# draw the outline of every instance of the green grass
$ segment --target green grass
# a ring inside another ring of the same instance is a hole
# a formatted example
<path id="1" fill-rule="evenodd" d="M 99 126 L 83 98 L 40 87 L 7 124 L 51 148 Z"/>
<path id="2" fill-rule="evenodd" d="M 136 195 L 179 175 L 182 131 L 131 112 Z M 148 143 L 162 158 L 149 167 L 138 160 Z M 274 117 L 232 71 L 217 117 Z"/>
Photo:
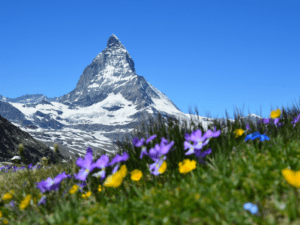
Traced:
<path id="1" fill-rule="evenodd" d="M 81 167 L 74 164 L 50 164 L 51 168 L 45 168 L 4 173 L 0 171 L 0 208 L 1 214 L 0 223 L 7 224 L 31 225 L 36 224 L 125 224 L 244 224 L 300 224 L 299 188 L 300 184 L 300 178 L 296 175 L 292 186 L 292 175 L 287 175 L 288 183 L 282 171 L 288 168 L 294 171 L 300 170 L 300 120 L 294 128 L 292 122 L 300 113 L 299 109 L 286 109 L 282 108 L 277 116 L 282 126 L 271 124 L 256 125 L 249 121 L 238 122 L 240 115 L 234 115 L 235 123 L 230 123 L 227 112 L 227 133 L 216 120 L 208 128 L 214 132 L 214 127 L 221 132 L 219 136 L 211 138 L 201 151 L 212 149 L 211 153 L 204 158 L 205 164 L 200 164 L 195 154 L 185 155 L 188 150 L 184 150 L 185 134 L 198 130 L 202 130 L 202 137 L 205 132 L 200 122 L 191 121 L 191 127 L 185 126 L 179 129 L 178 122 L 175 118 L 168 118 L 168 127 L 165 126 L 160 117 L 156 122 L 148 118 L 150 125 L 141 124 L 122 145 L 120 142 L 118 151 L 121 156 L 126 152 L 130 155 L 127 160 L 120 162 L 120 166 L 113 177 L 113 184 L 118 187 L 104 186 L 107 180 L 116 164 L 106 168 L 106 176 L 104 180 L 91 175 L 102 170 L 98 167 L 88 174 L 86 181 L 87 185 L 82 188 L 82 193 L 74 187 L 82 181 L 71 178 L 63 179 L 57 191 L 53 190 L 43 193 L 36 186 L 35 182 L 41 182 L 49 177 L 53 178 L 64 172 L 71 175 L 80 171 Z M 147 166 L 155 162 L 147 155 L 140 159 L 141 147 L 137 147 L 132 144 L 133 137 L 146 139 L 154 134 L 158 136 L 147 144 L 147 152 L 161 142 L 162 137 L 174 143 L 166 155 L 166 159 L 160 170 L 158 175 L 151 174 Z M 196 160 L 196 168 L 188 166 L 185 174 L 180 172 L 178 163 L 186 159 Z M 246 136 L 255 132 L 268 136 L 269 140 L 260 141 L 259 138 L 245 141 Z M 243 208 L 244 204 L 250 202 L 258 206 L 258 212 L 253 214 Z M 134 179 L 137 175 L 132 174 L 134 170 L 142 171 L 142 177 Z M 46 204 L 38 204 L 42 197 L 47 197 Z M 122 171 L 122 165 L 126 165 L 127 171 L 126 176 Z M 15 209 L 7 205 L 13 200 Z M 243 129 L 240 134 L 236 136 L 237 129 Z M 7 193 L 13 190 L 13 195 L 8 197 Z M 279 111 L 272 111 L 272 117 Z M 245 129 L 248 123 L 251 130 Z M 98 157 L 93 159 L 93 163 L 97 161 Z M 110 162 L 114 157 L 108 157 Z M 120 185 L 115 184 L 120 181 Z"/>

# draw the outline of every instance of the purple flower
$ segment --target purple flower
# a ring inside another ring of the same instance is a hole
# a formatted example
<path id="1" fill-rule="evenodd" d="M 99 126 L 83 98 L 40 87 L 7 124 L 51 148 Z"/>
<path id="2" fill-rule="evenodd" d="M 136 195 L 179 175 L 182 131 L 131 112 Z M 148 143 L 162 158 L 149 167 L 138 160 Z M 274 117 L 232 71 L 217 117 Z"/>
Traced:
<path id="1" fill-rule="evenodd" d="M 155 147 L 150 149 L 148 154 L 152 159 L 152 160 L 156 161 L 160 159 L 169 152 L 170 148 L 174 145 L 174 141 L 173 141 L 168 144 L 168 141 L 164 138 L 162 138 L 161 141 L 160 145 L 156 144 Z"/>
<path id="2" fill-rule="evenodd" d="M 37 183 L 37 186 L 35 187 L 39 188 L 42 193 L 47 192 L 45 191 L 55 190 L 55 191 L 59 189 L 60 182 L 64 179 L 67 178 L 71 178 L 71 175 L 66 175 L 64 171 L 63 173 L 59 174 L 53 179 L 49 177 L 48 177 L 46 181 L 42 180 L 41 182 Z"/>
<path id="3" fill-rule="evenodd" d="M 214 131 L 208 130 L 202 137 L 202 133 L 201 130 L 194 131 L 191 136 L 187 133 L 185 134 L 185 138 L 186 140 L 184 143 L 184 150 L 188 149 L 190 150 L 186 152 L 185 155 L 189 155 L 194 153 L 199 160 L 200 163 L 205 164 L 207 164 L 201 159 L 204 158 L 206 155 L 211 154 L 211 149 L 208 149 L 203 152 L 201 152 L 202 147 L 208 144 L 210 139 L 213 137 L 217 137 L 220 135 L 221 131 L 216 131 L 216 125 L 214 128 Z M 194 141 L 194 144 L 192 144 L 186 141 Z"/>
<path id="4" fill-rule="evenodd" d="M 246 127 L 247 130 L 251 130 L 249 124 L 247 124 Z"/>
<path id="5" fill-rule="evenodd" d="M 185 134 L 185 139 L 188 141 L 192 141 L 197 145 L 193 146 L 198 149 L 202 149 L 202 147 L 208 144 L 209 140 L 213 137 L 218 137 L 221 133 L 221 131 L 216 131 L 216 126 L 214 127 L 214 131 L 212 131 L 209 129 L 202 137 L 202 133 L 201 130 L 193 131 L 190 137 L 188 133 Z"/>
<path id="6" fill-rule="evenodd" d="M 113 158 L 111 162 L 106 165 L 109 166 L 110 166 L 116 163 L 118 164 L 114 167 L 114 168 L 112 172 L 113 175 L 118 169 L 120 165 L 121 160 L 122 161 L 126 161 L 129 157 L 128 153 L 126 151 L 125 153 L 124 151 L 123 156 L 121 156 L 118 154 Z"/>
<path id="7" fill-rule="evenodd" d="M 8 204 L 10 205 L 5 205 L 5 207 L 9 207 L 8 206 L 12 208 L 16 207 L 15 206 L 15 201 L 13 200 Z"/>
<path id="8" fill-rule="evenodd" d="M 45 204 L 46 204 L 46 196 L 43 196 L 38 203 L 38 205 Z"/>
<path id="9" fill-rule="evenodd" d="M 151 172 L 154 176 L 155 175 L 161 174 L 158 171 L 162 164 L 165 159 L 166 161 L 166 155 L 174 144 L 174 141 L 173 141 L 168 144 L 168 141 L 164 138 L 162 138 L 161 141 L 160 145 L 156 144 L 155 147 L 150 149 L 149 152 L 148 156 L 154 161 L 154 163 L 149 165 L 150 174 Z"/>
<path id="10" fill-rule="evenodd" d="M 95 173 L 91 176 L 98 177 L 99 179 L 99 176 L 101 180 L 105 179 L 105 169 L 108 165 L 109 159 L 109 157 L 105 155 L 103 155 L 97 160 L 96 164 L 99 166 L 96 168 L 102 168 L 102 170 L 97 173 Z"/>
<path id="11" fill-rule="evenodd" d="M 294 120 L 290 123 L 294 123 L 294 128 L 296 124 L 300 119 L 300 114 L 296 117 L 294 117 Z"/>
<path id="12" fill-rule="evenodd" d="M 133 138 L 132 143 L 133 141 L 134 146 L 138 147 L 142 147 L 141 156 L 140 154 L 140 158 L 141 160 L 144 155 L 148 155 L 147 152 L 147 150 L 145 144 L 147 144 L 151 141 L 156 138 L 157 135 L 153 135 L 149 137 L 146 141 L 145 143 L 144 139 L 143 137 L 140 141 L 137 137 Z"/>
<path id="13" fill-rule="evenodd" d="M 112 173 L 114 173 L 118 170 L 121 161 L 126 161 L 129 157 L 128 153 L 126 152 L 123 153 L 123 157 L 118 154 L 114 157 L 110 163 L 108 163 L 109 159 L 107 155 L 103 155 L 94 163 L 92 163 L 93 159 L 93 152 L 91 148 L 87 148 L 87 152 L 85 158 L 86 159 L 78 158 L 76 163 L 81 169 L 78 174 L 74 174 L 75 179 L 82 180 L 80 181 L 85 181 L 89 173 L 91 173 L 95 168 L 99 168 L 103 170 L 99 172 L 94 174 L 92 174 L 96 177 L 101 177 L 102 181 L 105 177 L 105 168 L 112 165 L 116 163 L 118 163 L 113 170 Z"/>
<path id="14" fill-rule="evenodd" d="M 82 189 L 86 186 L 86 182 L 84 182 L 80 184 L 78 182 L 77 184 L 79 187 L 79 191 L 82 192 Z"/>
<path id="15" fill-rule="evenodd" d="M 92 163 L 93 159 L 93 153 L 92 149 L 88 147 L 87 150 L 85 157 L 85 159 L 83 159 L 80 157 L 77 159 L 77 163 L 76 161 L 77 166 L 81 167 L 81 169 L 78 174 L 74 174 L 75 179 L 82 180 L 80 181 L 85 181 L 89 173 L 93 171 L 96 168 L 101 168 L 106 165 L 108 161 L 109 161 L 108 156 L 104 155 L 95 162 L 97 163 Z"/>
<path id="16" fill-rule="evenodd" d="M 207 163 L 203 161 L 202 158 L 204 158 L 206 155 L 211 154 L 212 150 L 210 148 L 202 152 L 200 151 L 202 150 L 196 149 L 195 150 L 195 154 L 198 159 L 199 162 L 203 164 L 205 164 Z"/>

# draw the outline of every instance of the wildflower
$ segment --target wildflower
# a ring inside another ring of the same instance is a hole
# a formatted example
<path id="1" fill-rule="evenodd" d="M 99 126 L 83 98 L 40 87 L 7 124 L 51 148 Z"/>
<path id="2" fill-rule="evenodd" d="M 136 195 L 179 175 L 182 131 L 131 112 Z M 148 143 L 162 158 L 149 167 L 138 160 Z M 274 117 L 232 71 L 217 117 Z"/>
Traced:
<path id="1" fill-rule="evenodd" d="M 101 192 L 102 190 L 101 185 L 98 186 L 98 191 Z M 105 188 L 102 189 L 105 190 Z"/>
<path id="2" fill-rule="evenodd" d="M 92 176 L 99 178 L 102 180 L 105 178 L 105 167 L 103 167 L 101 171 L 98 172 L 93 174 Z"/>
<path id="3" fill-rule="evenodd" d="M 142 176 L 142 172 L 139 170 L 136 169 L 132 171 L 131 174 L 131 180 L 138 181 L 139 181 Z"/>
<path id="4" fill-rule="evenodd" d="M 243 207 L 244 209 L 250 211 L 252 215 L 253 214 L 257 214 L 258 212 L 258 207 L 250 202 L 249 203 L 245 203 Z"/>
<path id="5" fill-rule="evenodd" d="M 69 191 L 70 194 L 72 194 L 76 193 L 79 188 L 80 192 L 82 192 L 82 188 L 86 186 L 86 183 L 85 182 L 81 184 L 74 184 L 70 190 Z"/>
<path id="6" fill-rule="evenodd" d="M 276 109 L 278 110 L 271 111 L 270 116 L 272 118 L 276 118 L 280 117 L 281 112 L 280 109 Z"/>
<path id="7" fill-rule="evenodd" d="M 21 202 L 19 207 L 20 207 L 21 210 L 24 210 L 29 204 L 31 199 L 31 195 L 29 195 L 31 194 L 27 195 L 25 199 Z"/>
<path id="8" fill-rule="evenodd" d="M 287 168 L 283 170 L 282 169 L 282 173 L 287 182 L 291 185 L 297 188 L 300 188 L 300 170 L 296 172 L 293 171 Z"/>
<path id="9" fill-rule="evenodd" d="M 246 136 L 245 141 L 249 140 L 249 139 L 253 140 L 257 138 L 260 138 L 260 141 L 269 140 L 271 139 L 267 136 L 262 134 L 259 133 L 259 132 L 255 132 Z"/>
<path id="10" fill-rule="evenodd" d="M 119 172 L 123 178 L 124 177 L 127 175 L 127 170 L 126 165 L 122 165 L 119 171 Z"/>
<path id="11" fill-rule="evenodd" d="M 79 186 L 79 191 L 82 192 L 84 187 L 86 186 L 86 182 L 84 182 L 80 184 L 79 184 L 78 188 Z M 77 185 L 78 185 L 78 184 L 77 183 Z"/>
<path id="12" fill-rule="evenodd" d="M 85 157 L 85 159 L 82 159 L 81 157 L 77 159 L 77 163 L 76 161 L 77 166 L 81 167 L 81 169 L 78 174 L 74 174 L 76 180 L 77 179 L 83 181 L 85 181 L 89 173 L 95 168 L 100 168 L 104 166 L 109 161 L 108 156 L 104 155 L 100 158 L 98 159 L 96 163 L 92 163 L 93 159 L 93 153 L 92 149 L 88 147 L 87 150 Z"/>
<path id="13" fill-rule="evenodd" d="M 294 125 L 293 127 L 295 127 L 297 122 L 300 120 L 300 114 L 296 117 L 294 117 L 294 119 L 291 123 L 295 124 Z"/>
<path id="14" fill-rule="evenodd" d="M 156 138 L 157 135 L 154 135 L 150 136 L 145 142 L 143 137 L 140 141 L 137 137 L 133 138 L 132 142 L 134 145 L 134 146 L 138 147 L 142 147 L 141 156 L 140 154 L 140 158 L 141 160 L 143 156 L 146 155 L 147 155 L 147 150 L 145 145 L 143 144 L 147 144 L 151 141 Z"/>
<path id="15" fill-rule="evenodd" d="M 202 158 L 204 158 L 206 155 L 211 154 L 212 150 L 210 148 L 202 152 L 200 151 L 202 150 L 197 150 L 196 148 L 195 153 L 195 155 L 198 159 L 199 163 L 204 164 L 205 164 L 207 163 L 203 161 Z"/>
<path id="16" fill-rule="evenodd" d="M 185 155 L 189 155 L 194 153 L 199 160 L 198 161 L 203 164 L 207 164 L 201 159 L 204 158 L 206 155 L 211 154 L 211 149 L 208 149 L 203 152 L 200 150 L 204 147 L 203 146 L 207 145 L 211 138 L 213 137 L 217 137 L 219 136 L 221 132 L 220 131 L 216 131 L 216 127 L 214 127 L 214 131 L 208 130 L 202 137 L 202 133 L 201 130 L 194 131 L 191 136 L 187 133 L 186 132 L 185 137 L 186 141 L 184 142 L 184 150 L 189 149 L 189 151 L 185 153 Z M 187 141 L 194 141 L 194 144 L 191 144 L 188 142 Z"/>
<path id="17" fill-rule="evenodd" d="M 249 124 L 246 125 L 246 130 L 251 130 Z"/>
<path id="18" fill-rule="evenodd" d="M 13 196 L 11 195 L 15 193 L 14 192 L 13 190 L 5 194 L 2 198 L 4 200 L 10 200 Z"/>
<path id="19" fill-rule="evenodd" d="M 268 119 L 263 118 L 260 122 L 259 120 L 258 123 L 271 124 L 272 121 L 272 124 L 274 124 L 279 127 L 283 125 L 283 123 L 279 123 L 279 119 L 278 116 L 279 118 L 281 113 L 280 109 L 276 109 L 278 110 L 271 111 L 270 117 L 272 118 L 266 118 Z"/>
<path id="20" fill-rule="evenodd" d="M 191 135 L 190 136 L 187 132 L 185 135 L 185 139 L 188 141 L 193 141 L 195 143 L 194 148 L 200 149 L 208 143 L 208 140 L 205 139 L 207 138 L 207 133 L 204 134 L 202 138 L 202 131 L 200 130 L 196 130 L 198 131 L 193 131 Z M 206 140 L 206 142 L 203 143 L 203 141 L 204 141 Z"/>
<path id="21" fill-rule="evenodd" d="M 91 191 L 87 192 L 87 193 L 82 195 L 83 198 L 88 199 L 90 197 L 91 193 Z"/>
<path id="22" fill-rule="evenodd" d="M 189 159 L 185 159 L 185 160 L 182 161 L 184 162 L 179 162 L 179 172 L 182 173 L 187 173 L 196 168 L 196 161 L 194 160 L 190 161 Z"/>
<path id="23" fill-rule="evenodd" d="M 160 145 L 156 144 L 155 147 L 150 149 L 149 152 L 148 156 L 152 158 L 151 159 L 155 162 L 152 164 L 150 164 L 149 168 L 150 172 L 154 175 L 157 175 L 164 172 L 165 169 L 167 164 L 165 162 L 162 169 L 160 169 L 163 163 L 166 158 L 165 154 L 167 154 L 172 146 L 174 145 L 174 141 L 173 141 L 168 144 L 168 142 L 166 139 L 162 138 Z"/>
<path id="24" fill-rule="evenodd" d="M 159 168 L 158 171 L 160 174 L 164 173 L 167 167 L 167 165 L 166 161 L 163 161 L 163 162 Z M 158 169 L 158 166 L 157 167 Z"/>
<path id="25" fill-rule="evenodd" d="M 108 163 L 109 159 L 108 156 L 104 155 L 100 158 L 94 163 L 92 163 L 93 159 L 92 153 L 93 153 L 92 149 L 91 148 L 87 148 L 87 152 L 85 158 L 86 159 L 78 158 L 76 164 L 80 167 L 82 168 L 79 172 L 78 174 L 74 174 L 75 178 L 81 180 L 81 181 L 85 181 L 89 173 L 93 171 L 93 169 L 97 168 L 101 168 L 103 170 L 91 175 L 97 177 L 101 177 L 102 181 L 105 177 L 105 168 L 106 166 L 110 166 L 116 163 L 118 163 L 113 170 L 112 173 L 115 173 L 118 169 L 121 161 L 126 161 L 129 157 L 128 153 L 124 152 L 122 157 L 121 156 L 117 154 L 113 159 L 111 163 Z"/>
<path id="26" fill-rule="evenodd" d="M 112 171 L 112 174 L 114 174 L 118 169 L 120 165 L 120 162 L 125 161 L 129 158 L 129 156 L 127 152 L 124 152 L 122 156 L 121 156 L 118 154 L 113 158 L 111 162 L 107 164 L 107 166 L 111 166 L 116 163 L 117 163 L 117 164 Z"/>
<path id="27" fill-rule="evenodd" d="M 126 165 L 122 165 L 120 170 L 113 174 L 109 176 L 108 176 L 103 185 L 103 186 L 110 187 L 115 187 L 115 188 L 120 186 L 122 182 L 124 177 L 126 176 L 127 170 Z"/>
<path id="28" fill-rule="evenodd" d="M 263 119 L 260 121 L 257 122 L 260 123 L 268 124 L 272 122 L 279 127 L 283 125 L 283 123 L 277 123 L 279 122 L 279 118 L 277 117 L 280 117 L 281 113 L 280 109 L 276 109 L 278 110 L 271 111 L 270 117 L 272 117 L 267 119 Z M 294 128 L 296 125 L 296 124 L 300 119 L 300 114 L 296 117 L 294 117 L 294 120 L 290 123 L 294 124 Z"/>
<path id="29" fill-rule="evenodd" d="M 78 185 L 72 185 L 74 186 L 70 189 L 69 193 L 72 194 L 76 193 L 77 189 L 78 189 Z"/>
<path id="30" fill-rule="evenodd" d="M 46 204 L 46 196 L 43 196 L 40 200 L 38 204 L 38 205 L 45 204 Z"/>
<path id="31" fill-rule="evenodd" d="M 9 205 L 11 208 L 14 208 L 15 204 L 15 202 L 16 201 L 12 200 Z"/>
<path id="32" fill-rule="evenodd" d="M 236 138 L 240 136 L 242 136 L 245 131 L 241 129 L 237 129 L 234 131 L 235 135 Z"/>
<path id="33" fill-rule="evenodd" d="M 184 150 L 188 149 L 190 150 L 186 152 L 185 155 L 189 155 L 195 153 L 195 144 L 192 144 L 186 141 L 184 143 Z"/>
<path id="34" fill-rule="evenodd" d="M 70 175 L 66 175 L 64 171 L 63 173 L 59 174 L 53 179 L 49 177 L 48 178 L 46 181 L 42 180 L 42 181 L 38 183 L 36 187 L 39 188 L 42 193 L 46 192 L 47 191 L 53 190 L 57 191 L 62 180 L 66 178 L 71 178 L 71 176 Z"/>

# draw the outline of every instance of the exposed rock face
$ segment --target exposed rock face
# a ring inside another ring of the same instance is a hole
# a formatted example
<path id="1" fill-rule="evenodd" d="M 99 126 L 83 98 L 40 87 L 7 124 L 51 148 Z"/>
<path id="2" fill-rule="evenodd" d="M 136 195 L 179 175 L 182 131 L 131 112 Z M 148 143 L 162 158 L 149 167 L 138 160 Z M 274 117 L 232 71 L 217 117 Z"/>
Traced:
<path id="1" fill-rule="evenodd" d="M 55 163 L 63 161 L 68 159 L 59 153 L 58 154 L 58 159 L 55 158 L 55 153 L 50 148 L 36 140 L 29 134 L 23 131 L 19 128 L 15 126 L 10 122 L 6 119 L 0 116 L 0 161 L 10 161 L 12 157 L 19 155 L 19 144 L 23 143 L 24 147 L 25 164 L 29 164 L 31 163 L 35 165 L 36 163 L 40 162 L 42 157 L 46 157 L 49 159 L 48 163 Z"/>
<path id="2" fill-rule="evenodd" d="M 120 93 L 125 99 L 136 105 L 135 109 L 139 110 L 149 106 L 155 105 L 153 99 L 166 99 L 170 105 L 178 110 L 177 106 L 169 99 L 148 83 L 143 76 L 137 75 L 134 66 L 134 62 L 125 47 L 121 43 L 119 39 L 114 34 L 109 37 L 107 43 L 107 47 L 93 59 L 92 63 L 85 68 L 74 90 L 67 94 L 62 96 L 58 102 L 69 105 L 69 108 L 74 108 L 78 106 L 86 107 L 105 100 L 111 93 L 116 94 Z M 138 120 L 138 116 L 134 115 L 133 118 Z M 117 110 L 124 107 L 117 108 L 110 110 Z"/>

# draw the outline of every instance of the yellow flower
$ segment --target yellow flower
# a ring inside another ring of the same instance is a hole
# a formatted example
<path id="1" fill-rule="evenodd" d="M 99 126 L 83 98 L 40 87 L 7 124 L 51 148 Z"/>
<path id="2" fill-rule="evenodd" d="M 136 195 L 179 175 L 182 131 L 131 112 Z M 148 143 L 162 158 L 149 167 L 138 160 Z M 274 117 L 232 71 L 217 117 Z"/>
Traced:
<path id="1" fill-rule="evenodd" d="M 120 186 L 122 182 L 124 177 L 126 176 L 127 172 L 127 170 L 126 165 L 122 165 L 120 170 L 113 174 L 109 176 L 108 176 L 103 185 L 103 186 L 110 187 L 115 187 L 115 188 Z"/>
<path id="2" fill-rule="evenodd" d="M 4 219 L 3 222 L 4 224 L 8 224 L 8 221 Z"/>
<path id="3" fill-rule="evenodd" d="M 189 159 L 185 159 L 183 162 L 179 162 L 179 172 L 182 173 L 187 173 L 196 168 L 196 161 L 194 160 L 190 161 Z"/>
<path id="4" fill-rule="evenodd" d="M 196 200 L 198 200 L 200 197 L 200 195 L 198 194 L 195 195 Z"/>
<path id="5" fill-rule="evenodd" d="M 30 194 L 28 195 L 27 196 L 20 204 L 20 209 L 23 210 L 27 207 L 30 202 L 31 198 L 31 195 Z"/>
<path id="6" fill-rule="evenodd" d="M 12 198 L 13 196 L 11 195 L 15 193 L 14 192 L 13 190 L 11 191 L 6 193 L 2 198 L 4 200 L 8 200 Z"/>
<path id="7" fill-rule="evenodd" d="M 281 113 L 280 109 L 276 109 L 278 110 L 271 111 L 270 117 L 274 119 L 275 118 L 276 118 L 280 117 Z"/>
<path id="8" fill-rule="evenodd" d="M 101 192 L 102 190 L 101 185 L 98 186 L 98 191 Z M 105 188 L 102 189 L 105 190 Z"/>
<path id="9" fill-rule="evenodd" d="M 123 177 L 124 178 L 127 174 L 127 169 L 126 165 L 122 165 L 119 171 Z"/>
<path id="10" fill-rule="evenodd" d="M 164 173 L 167 167 L 167 165 L 166 161 L 164 161 L 158 171 L 159 171 L 160 174 Z"/>
<path id="11" fill-rule="evenodd" d="M 91 191 L 87 192 L 87 193 L 82 195 L 83 198 L 88 199 L 86 198 L 90 197 L 91 193 Z"/>
<path id="12" fill-rule="evenodd" d="M 123 176 L 120 173 L 116 172 L 115 174 L 108 176 L 103 185 L 103 186 L 110 187 L 115 187 L 115 188 L 120 186 L 123 180 Z"/>
<path id="13" fill-rule="evenodd" d="M 300 170 L 296 172 L 293 171 L 289 169 L 285 169 L 281 171 L 283 172 L 282 173 L 288 183 L 293 186 L 297 188 L 300 188 Z"/>
<path id="14" fill-rule="evenodd" d="M 2 216 L 2 212 L 0 210 L 0 219 Z"/>
<path id="15" fill-rule="evenodd" d="M 242 136 L 245 131 L 242 129 L 236 129 L 234 132 L 236 136 L 234 137 L 236 138 L 240 136 Z"/>
<path id="16" fill-rule="evenodd" d="M 79 188 L 78 185 L 73 185 L 69 192 L 71 194 L 77 193 L 76 192 L 78 189 Z"/>
<path id="17" fill-rule="evenodd" d="M 142 176 L 142 172 L 139 170 L 136 169 L 132 171 L 131 174 L 131 180 L 138 181 L 139 181 Z"/>

